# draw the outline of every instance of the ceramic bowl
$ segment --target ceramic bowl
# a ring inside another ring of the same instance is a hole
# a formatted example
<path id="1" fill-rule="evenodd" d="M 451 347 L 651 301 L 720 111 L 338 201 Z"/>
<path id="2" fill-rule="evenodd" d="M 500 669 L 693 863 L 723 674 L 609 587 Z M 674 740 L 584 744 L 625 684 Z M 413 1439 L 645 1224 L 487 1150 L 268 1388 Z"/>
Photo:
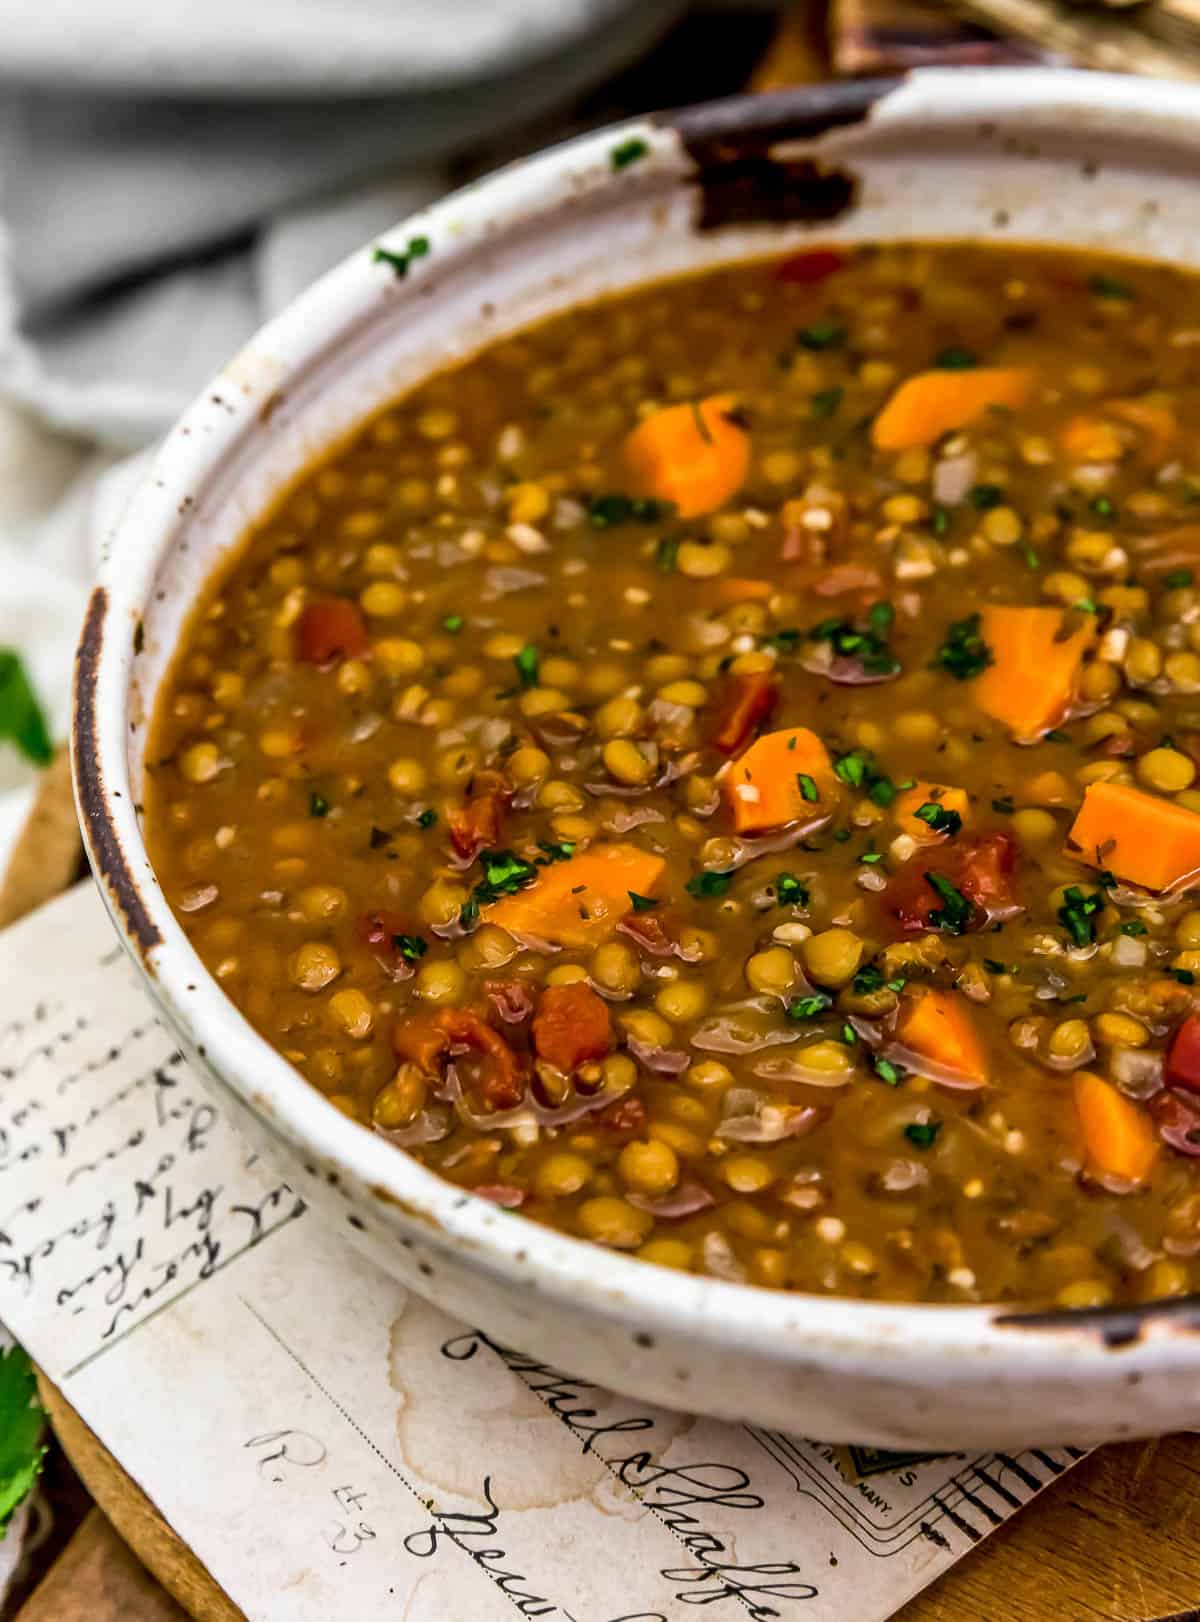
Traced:
<path id="1" fill-rule="evenodd" d="M 1200 1298 L 1076 1313 L 1023 1314 L 986 1306 L 898 1305 L 781 1293 L 660 1269 L 547 1230 L 448 1184 L 329 1106 L 248 1024 L 209 976 L 168 908 L 144 845 L 138 807 L 148 721 L 185 616 L 200 587 L 276 493 L 321 452 L 386 401 L 500 336 L 581 301 L 654 278 L 818 241 L 919 237 L 1072 243 L 1196 264 L 1200 257 L 1200 92 L 1190 87 L 1061 70 L 952 70 L 727 101 L 605 129 L 500 171 L 397 227 L 381 245 L 399 255 L 416 236 L 430 245 L 401 278 L 366 245 L 261 332 L 213 381 L 170 434 L 108 546 L 78 654 L 73 742 L 77 788 L 89 856 L 116 925 L 165 1016 L 230 1113 L 330 1223 L 396 1279 L 494 1338 L 595 1382 L 662 1404 L 844 1441 L 908 1449 L 1086 1442 L 1200 1426 Z"/>

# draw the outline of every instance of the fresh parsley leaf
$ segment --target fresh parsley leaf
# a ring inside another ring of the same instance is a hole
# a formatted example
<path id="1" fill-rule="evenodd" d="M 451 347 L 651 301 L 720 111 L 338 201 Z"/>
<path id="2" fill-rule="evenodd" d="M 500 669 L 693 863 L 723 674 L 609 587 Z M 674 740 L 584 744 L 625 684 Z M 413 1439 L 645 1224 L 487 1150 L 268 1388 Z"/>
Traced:
<path id="1" fill-rule="evenodd" d="M 1104 494 L 1096 494 L 1089 503 L 1090 511 L 1098 517 L 1107 520 L 1115 519 L 1117 515 L 1117 510 L 1111 498 Z"/>
<path id="2" fill-rule="evenodd" d="M 834 759 L 834 773 L 847 785 L 857 788 L 864 784 L 869 768 L 870 756 L 866 750 L 857 749 Z"/>
<path id="3" fill-rule="evenodd" d="M 945 505 L 937 504 L 932 511 L 931 526 L 933 534 L 938 537 L 944 537 L 949 530 L 951 517 L 949 509 Z"/>
<path id="4" fill-rule="evenodd" d="M 699 873 L 686 883 L 685 888 L 688 893 L 697 898 L 703 899 L 723 896 L 728 889 L 735 870 L 719 871 L 708 870 Z"/>
<path id="5" fill-rule="evenodd" d="M 1132 937 L 1147 935 L 1147 926 L 1137 919 L 1124 922 L 1119 927 L 1120 934 Z"/>
<path id="6" fill-rule="evenodd" d="M 1186 567 L 1168 572 L 1163 578 L 1163 586 L 1167 589 L 1180 589 L 1192 586 L 1194 579 L 1194 571 Z"/>
<path id="7" fill-rule="evenodd" d="M 801 347 L 810 351 L 818 352 L 841 346 L 845 341 L 847 335 L 845 326 L 835 320 L 826 320 L 798 330 L 795 335 L 795 341 Z"/>
<path id="8" fill-rule="evenodd" d="M 657 522 L 669 516 L 674 511 L 673 504 L 646 498 L 632 498 L 620 493 L 609 493 L 590 498 L 587 504 L 588 518 L 593 527 L 600 529 L 610 528 L 632 521 L 647 523 Z"/>
<path id="9" fill-rule="evenodd" d="M 958 680 L 963 681 L 976 677 L 993 663 L 993 652 L 980 635 L 981 615 L 975 613 L 959 621 L 953 622 L 948 628 L 942 645 L 931 664 L 931 668 L 944 669 Z"/>
<path id="10" fill-rule="evenodd" d="M 1089 288 L 1093 295 L 1101 298 L 1113 300 L 1132 300 L 1136 295 L 1130 285 L 1118 279 L 1103 273 L 1096 273 L 1089 278 Z"/>
<path id="11" fill-rule="evenodd" d="M 1195 976 L 1194 972 L 1186 969 L 1178 968 L 1168 968 L 1167 973 L 1178 982 L 1189 987 L 1195 983 Z"/>
<path id="12" fill-rule="evenodd" d="M 614 146 L 609 153 L 613 170 L 621 170 L 629 166 L 647 155 L 650 149 L 646 140 L 640 137 L 632 137 Z"/>
<path id="13" fill-rule="evenodd" d="M 962 826 L 962 817 L 958 812 L 932 801 L 927 801 L 917 808 L 913 814 L 934 832 L 953 836 L 959 832 Z"/>
<path id="14" fill-rule="evenodd" d="M 798 773 L 796 778 L 797 785 L 803 798 L 806 802 L 813 803 L 817 802 L 819 798 L 819 790 L 812 776 L 806 773 Z"/>
<path id="15" fill-rule="evenodd" d="M 462 628 L 465 622 L 463 615 L 455 613 L 447 615 L 441 620 L 442 628 L 450 634 L 457 634 Z"/>
<path id="16" fill-rule="evenodd" d="M 309 815 L 313 818 L 324 818 L 328 813 L 330 808 L 328 800 L 321 794 L 315 790 L 310 793 L 309 802 Z"/>
<path id="17" fill-rule="evenodd" d="M 540 663 L 539 649 L 533 643 L 527 643 L 514 657 L 513 662 L 518 674 L 521 689 L 530 689 L 538 685 Z"/>
<path id="18" fill-rule="evenodd" d="M 974 486 L 968 492 L 967 499 L 974 508 L 981 511 L 986 511 L 1001 505 L 1004 499 L 1004 490 L 999 486 L 992 484 L 982 483 Z"/>
<path id="19" fill-rule="evenodd" d="M 882 1056 L 877 1056 L 873 1059 L 872 1064 L 875 1074 L 889 1086 L 896 1086 L 900 1084 L 905 1073 L 903 1067 Z"/>
<path id="20" fill-rule="evenodd" d="M 680 543 L 678 537 L 664 537 L 657 544 L 655 551 L 655 565 L 662 573 L 670 573 L 675 571 Z"/>
<path id="21" fill-rule="evenodd" d="M 514 895 L 538 878 L 538 868 L 533 863 L 527 862 L 510 850 L 483 851 L 479 859 L 484 877 L 474 888 L 468 901 L 460 911 L 460 922 L 466 925 L 478 919 L 480 907 L 506 896 Z"/>
<path id="22" fill-rule="evenodd" d="M 859 855 L 858 859 L 860 863 L 871 865 L 876 864 L 882 861 L 882 853 L 875 851 L 872 849 L 868 849 Z"/>
<path id="23" fill-rule="evenodd" d="M 927 1149 L 932 1147 L 941 1129 L 942 1122 L 931 1120 L 924 1122 L 913 1122 L 906 1125 L 903 1130 L 904 1137 L 916 1147 L 922 1149 Z"/>
<path id="24" fill-rule="evenodd" d="M 843 1043 L 848 1046 L 856 1046 L 860 1040 L 857 1031 L 849 1022 L 843 1024 L 840 1033 L 840 1038 Z"/>
<path id="25" fill-rule="evenodd" d="M 978 364 L 977 356 L 967 348 L 952 344 L 941 350 L 935 358 L 934 365 L 936 369 L 956 371 L 976 368 Z"/>
<path id="26" fill-rule="evenodd" d="M 778 653 L 786 655 L 794 654 L 803 634 L 798 628 L 784 628 L 761 638 L 760 645 L 763 649 L 773 649 Z"/>
<path id="27" fill-rule="evenodd" d="M 1104 905 L 1103 896 L 1095 894 L 1086 894 L 1078 885 L 1071 885 L 1064 892 L 1063 903 L 1057 911 L 1058 920 L 1071 936 L 1076 946 L 1087 946 L 1095 941 L 1095 915 L 1101 911 Z"/>
<path id="28" fill-rule="evenodd" d="M 659 899 L 648 897 L 632 891 L 627 891 L 635 913 L 644 913 L 656 908 L 661 904 Z"/>
<path id="29" fill-rule="evenodd" d="M 53 759 L 54 752 L 44 715 L 35 695 L 19 655 L 11 649 L 0 649 L 0 740 L 9 739 L 29 761 L 36 765 L 45 766 Z"/>
<path id="30" fill-rule="evenodd" d="M 922 876 L 943 902 L 943 907 L 929 912 L 928 919 L 930 925 L 948 933 L 961 934 L 970 926 L 973 910 L 971 904 L 942 873 L 927 870 Z"/>
<path id="31" fill-rule="evenodd" d="M 417 824 L 425 830 L 435 825 L 438 819 L 438 813 L 432 808 L 426 808 L 416 818 Z"/>
<path id="32" fill-rule="evenodd" d="M 372 255 L 373 262 L 388 264 L 398 278 L 406 277 L 413 261 L 427 255 L 430 251 L 430 242 L 426 236 L 415 236 L 409 239 L 406 249 L 399 253 L 376 245 Z"/>
<path id="33" fill-rule="evenodd" d="M 810 897 L 809 889 L 794 875 L 786 872 L 777 875 L 774 881 L 775 895 L 779 905 L 795 905 L 807 907 Z"/>
<path id="34" fill-rule="evenodd" d="M 575 842 L 566 841 L 557 843 L 538 841 L 539 849 L 543 852 L 543 856 L 535 859 L 535 865 L 540 867 L 571 859 L 575 852 L 576 846 Z"/>
<path id="35" fill-rule="evenodd" d="M 832 418 L 836 414 L 845 393 L 841 387 L 833 387 L 813 394 L 810 398 L 810 410 L 814 419 L 825 420 Z"/>
<path id="36" fill-rule="evenodd" d="M 417 960 L 423 956 L 428 949 L 426 941 L 420 936 L 401 933 L 392 936 L 392 943 L 403 958 L 411 962 Z"/>
<path id="37" fill-rule="evenodd" d="M 786 1016 L 796 1022 L 812 1019 L 832 1006 L 832 997 L 823 992 L 817 992 L 806 996 L 793 999 L 786 1005 Z"/>
<path id="38" fill-rule="evenodd" d="M 1036 570 L 1040 565 L 1039 554 L 1027 540 L 1021 539 L 1018 545 L 1023 561 L 1030 570 Z"/>
<path id="39" fill-rule="evenodd" d="M 902 669 L 886 640 L 895 614 L 889 603 L 876 603 L 867 611 L 868 629 L 863 630 L 849 620 L 833 618 L 820 622 L 807 633 L 809 641 L 829 641 L 835 654 L 852 658 L 869 674 L 890 675 Z"/>
<path id="40" fill-rule="evenodd" d="M 35 1380 L 29 1358 L 21 1348 L 14 1346 L 0 1352 L 0 1538 L 12 1514 L 30 1492 L 38 1476 L 46 1450 L 43 1440 L 44 1414 L 37 1401 Z"/>
<path id="41" fill-rule="evenodd" d="M 891 980 L 885 980 L 883 973 L 875 964 L 868 964 L 857 972 L 852 982 L 854 992 L 860 995 L 870 995 L 884 988 L 897 993 L 904 989 L 906 979 L 898 977 Z"/>
<path id="42" fill-rule="evenodd" d="M 1072 741 L 1069 734 L 1060 729 L 1051 729 L 1043 735 L 1045 740 L 1058 743 L 1069 743 Z"/>

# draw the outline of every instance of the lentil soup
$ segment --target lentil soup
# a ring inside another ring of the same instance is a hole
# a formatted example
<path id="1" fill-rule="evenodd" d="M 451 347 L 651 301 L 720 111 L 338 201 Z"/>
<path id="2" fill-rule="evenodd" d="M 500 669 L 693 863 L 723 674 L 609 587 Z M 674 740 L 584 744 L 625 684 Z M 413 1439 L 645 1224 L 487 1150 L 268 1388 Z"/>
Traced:
<path id="1" fill-rule="evenodd" d="M 1100 1304 L 1184 1294 L 1200 1277 L 1200 820 L 1200 323 L 1195 276 L 1164 266 L 1034 248 L 910 244 L 823 249 L 657 285 L 521 332 L 397 401 L 302 478 L 257 527 L 197 608 L 164 689 L 146 765 L 146 837 L 166 894 L 202 958 L 242 1012 L 334 1106 L 459 1185 L 538 1221 L 663 1265 L 782 1288 L 900 1300 Z"/>

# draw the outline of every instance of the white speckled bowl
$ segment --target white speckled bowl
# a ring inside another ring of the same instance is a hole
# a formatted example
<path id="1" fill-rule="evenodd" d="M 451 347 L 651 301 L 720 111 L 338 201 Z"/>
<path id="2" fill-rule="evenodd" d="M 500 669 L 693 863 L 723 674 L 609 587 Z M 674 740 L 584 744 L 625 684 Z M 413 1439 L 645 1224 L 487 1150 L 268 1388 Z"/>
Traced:
<path id="1" fill-rule="evenodd" d="M 417 234 L 432 246 L 400 280 L 365 247 L 264 330 L 205 391 L 173 431 L 109 546 L 78 655 L 74 749 L 77 786 L 89 854 L 116 924 L 165 1015 L 222 1100 L 327 1219 L 394 1276 L 462 1319 L 578 1374 L 661 1403 L 841 1440 L 904 1448 L 1006 1446 L 1061 1440 L 1080 1443 L 1200 1426 L 1200 1301 L 1023 1318 L 985 1307 L 907 1306 L 775 1293 L 659 1269 L 556 1234 L 451 1186 L 338 1113 L 256 1034 L 210 978 L 170 912 L 147 855 L 137 813 L 148 717 L 189 604 L 208 574 L 280 488 L 324 448 L 389 398 L 498 336 L 581 300 L 667 274 L 819 239 L 947 236 L 1070 242 L 1195 263 L 1200 259 L 1200 91 L 1180 85 L 1044 70 L 922 72 L 905 81 L 796 90 L 653 118 L 586 137 L 497 173 L 393 231 L 384 245 L 399 252 Z M 613 148 L 643 141 L 642 155 L 617 168 Z"/>

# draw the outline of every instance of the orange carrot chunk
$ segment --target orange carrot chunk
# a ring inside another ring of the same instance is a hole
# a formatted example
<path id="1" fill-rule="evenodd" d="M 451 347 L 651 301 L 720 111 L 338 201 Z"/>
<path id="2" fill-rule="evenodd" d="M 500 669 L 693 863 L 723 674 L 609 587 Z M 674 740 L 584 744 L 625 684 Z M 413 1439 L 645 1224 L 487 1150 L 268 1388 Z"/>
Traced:
<path id="1" fill-rule="evenodd" d="M 887 451 L 934 444 L 943 434 L 969 426 L 980 419 L 993 406 L 1017 410 L 1026 404 L 1036 380 L 1035 372 L 1027 368 L 978 368 L 960 371 L 932 370 L 911 376 L 895 390 L 875 420 L 871 434 L 876 447 Z"/>
<path id="2" fill-rule="evenodd" d="M 1088 1161 L 1094 1170 L 1134 1182 L 1141 1182 L 1151 1169 L 1158 1152 L 1158 1144 L 1149 1118 L 1129 1099 L 1110 1083 L 1092 1072 L 1077 1071 L 1073 1079 L 1074 1100 Z"/>
<path id="3" fill-rule="evenodd" d="M 808 728 L 785 728 L 763 735 L 729 766 L 722 779 L 722 791 L 738 833 L 755 833 L 804 819 L 810 821 L 830 815 L 840 793 L 830 758 L 820 738 Z"/>
<path id="4" fill-rule="evenodd" d="M 599 844 L 571 859 L 542 869 L 537 880 L 524 890 L 485 907 L 486 920 L 515 935 L 573 948 L 592 946 L 604 941 L 633 908 L 631 893 L 650 895 L 665 866 L 664 859 L 630 844 Z"/>
<path id="5" fill-rule="evenodd" d="M 746 479 L 750 461 L 750 438 L 744 428 L 730 418 L 736 398 L 723 393 L 703 400 L 664 408 L 643 419 L 625 438 L 623 449 L 625 464 L 636 495 L 673 503 L 680 517 L 686 519 L 717 510 L 738 491 Z"/>
<path id="6" fill-rule="evenodd" d="M 912 789 L 901 793 L 893 803 L 893 816 L 900 829 L 919 844 L 939 843 L 958 829 L 952 826 L 953 817 L 938 817 L 937 812 L 951 813 L 959 818 L 959 826 L 967 822 L 969 811 L 969 797 L 964 789 L 919 780 Z M 934 812 L 918 816 L 928 806 L 934 807 Z"/>
<path id="7" fill-rule="evenodd" d="M 1034 741 L 1062 720 L 1074 696 L 1083 657 L 1095 638 L 1094 616 L 1087 616 L 1075 627 L 1062 610 L 1053 607 L 989 606 L 981 610 L 980 635 L 992 654 L 992 662 L 972 684 L 971 692 L 981 709 L 1010 728 L 1018 741 Z"/>
<path id="8" fill-rule="evenodd" d="M 1171 889 L 1200 872 L 1200 815 L 1169 800 L 1135 788 L 1108 782 L 1097 782 L 1086 787 L 1083 803 L 1068 834 L 1069 846 L 1090 866 L 1111 871 L 1116 877 L 1157 892 Z"/>
<path id="9" fill-rule="evenodd" d="M 988 1078 L 986 1055 L 966 1002 L 959 994 L 930 988 L 905 994 L 894 1034 L 911 1056 L 910 1063 L 918 1072 L 949 1085 L 974 1088 L 985 1085 Z"/>

